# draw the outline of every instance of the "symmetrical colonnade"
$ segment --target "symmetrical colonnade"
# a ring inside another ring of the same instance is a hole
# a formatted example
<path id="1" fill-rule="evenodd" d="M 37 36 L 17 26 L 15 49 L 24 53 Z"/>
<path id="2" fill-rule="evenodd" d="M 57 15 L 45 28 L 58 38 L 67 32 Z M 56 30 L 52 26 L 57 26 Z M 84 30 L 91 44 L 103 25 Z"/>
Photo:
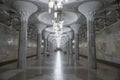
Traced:
<path id="1" fill-rule="evenodd" d="M 20 14 L 21 26 L 19 38 L 19 44 L 18 67 L 19 68 L 23 69 L 26 68 L 26 62 L 27 46 L 27 36 L 28 20 L 31 15 L 37 11 L 37 6 L 32 3 L 23 1 L 16 1 L 14 4 L 14 6 L 17 12 Z M 91 69 L 95 69 L 97 67 L 96 64 L 96 52 L 95 41 L 95 37 L 94 20 L 95 14 L 98 9 L 102 6 L 100 2 L 96 1 L 92 1 L 90 2 L 86 2 L 79 6 L 78 9 L 86 18 L 87 22 L 87 34 L 88 50 L 88 56 L 89 68 Z M 65 37 L 67 37 L 66 40 L 69 40 L 66 43 L 66 51 L 68 55 L 68 59 L 72 61 L 72 58 L 74 58 L 75 64 L 76 65 L 80 62 L 79 59 L 79 41 L 79 29 L 81 25 L 82 27 L 82 22 L 81 24 L 77 24 L 69 25 L 69 28 L 72 30 L 69 32 L 64 33 L 66 34 Z M 39 23 L 36 24 L 37 32 L 37 43 L 36 54 L 36 58 L 38 62 L 38 64 L 41 58 L 41 53 L 45 54 L 45 52 L 51 51 L 52 48 L 56 48 L 55 47 L 49 40 L 49 39 L 51 32 L 46 32 L 45 30 L 47 26 L 48 25 L 44 25 L 38 21 Z M 43 48 L 40 46 L 43 45 Z M 66 39 L 63 40 L 61 41 L 64 41 Z M 54 46 L 51 46 L 52 45 Z"/>

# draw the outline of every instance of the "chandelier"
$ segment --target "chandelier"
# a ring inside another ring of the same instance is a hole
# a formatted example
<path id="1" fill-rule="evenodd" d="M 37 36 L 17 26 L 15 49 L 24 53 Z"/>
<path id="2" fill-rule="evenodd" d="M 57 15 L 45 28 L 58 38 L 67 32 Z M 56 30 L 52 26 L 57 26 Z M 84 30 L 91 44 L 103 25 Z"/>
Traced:
<path id="1" fill-rule="evenodd" d="M 63 7 L 63 3 L 68 2 L 68 0 L 49 0 L 48 6 L 49 8 L 49 12 L 50 14 L 53 9 L 53 14 L 54 14 L 52 22 L 53 24 L 53 29 L 55 33 L 56 43 L 57 43 L 57 47 L 60 48 L 61 40 L 62 30 L 64 21 L 62 21 L 61 14 L 62 14 L 62 10 L 61 10 Z"/>
<path id="2" fill-rule="evenodd" d="M 63 4 L 69 1 L 67 0 L 49 0 L 48 4 L 49 10 L 49 12 L 50 14 L 52 9 L 57 10 L 63 8 Z"/>
<path id="3" fill-rule="evenodd" d="M 60 48 L 61 38 L 63 25 L 64 21 L 62 21 L 61 17 L 62 11 L 61 10 L 57 10 L 55 11 L 54 12 L 54 19 L 52 20 L 54 32 L 55 32 L 55 36 L 57 44 L 57 47 Z"/>

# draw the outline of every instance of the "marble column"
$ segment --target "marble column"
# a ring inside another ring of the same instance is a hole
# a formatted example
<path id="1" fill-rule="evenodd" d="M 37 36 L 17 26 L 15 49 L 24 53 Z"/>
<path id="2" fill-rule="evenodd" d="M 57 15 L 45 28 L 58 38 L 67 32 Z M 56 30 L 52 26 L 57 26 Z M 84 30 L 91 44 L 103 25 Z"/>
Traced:
<path id="1" fill-rule="evenodd" d="M 38 62 L 40 61 L 42 50 L 42 46 L 41 48 L 42 42 L 42 32 L 45 27 L 46 29 L 46 25 L 43 24 L 39 22 L 40 23 L 36 23 L 37 31 L 37 43 L 36 54 L 36 58 Z"/>
<path id="2" fill-rule="evenodd" d="M 19 36 L 19 48 L 18 61 L 18 68 L 25 68 L 26 66 L 26 61 L 27 47 L 27 31 L 28 19 L 23 19 L 26 17 L 21 17 L 21 26 Z"/>
<path id="3" fill-rule="evenodd" d="M 76 64 L 80 63 L 79 62 L 79 35 L 77 34 L 74 35 L 75 43 L 75 48 L 76 60 Z"/>
<path id="4" fill-rule="evenodd" d="M 67 45 L 67 52 L 68 64 L 69 66 L 70 59 L 69 55 L 70 57 L 70 44 L 68 40 Z"/>
<path id="5" fill-rule="evenodd" d="M 49 51 L 51 54 L 52 50 L 52 45 L 50 41 L 48 47 L 49 45 Z"/>
<path id="6" fill-rule="evenodd" d="M 89 56 L 88 54 L 89 58 L 88 56 L 89 62 L 89 67 L 94 68 L 98 67 L 96 65 L 96 51 L 95 38 L 95 33 L 94 20 L 94 14 L 93 13 L 89 15 L 91 16 L 89 17 L 87 17 L 87 36 L 88 48 L 88 52 Z"/>
<path id="7" fill-rule="evenodd" d="M 45 39 L 45 54 L 47 52 L 48 48 L 48 41 L 49 40 Z"/>
<path id="8" fill-rule="evenodd" d="M 28 43 L 27 39 L 27 35 L 28 21 L 29 17 L 35 12 L 37 11 L 37 6 L 29 2 L 23 1 L 15 1 L 13 4 L 13 6 L 20 15 L 21 26 L 19 36 L 19 45 L 18 60 L 18 68 L 23 69 L 27 68 L 26 67 L 26 63 L 27 51 L 27 41 Z"/>
<path id="9" fill-rule="evenodd" d="M 72 48 L 71 43 L 72 45 L 71 41 L 72 43 L 71 38 L 68 42 L 69 46 L 68 44 L 68 50 L 69 52 L 68 53 L 69 65 L 71 65 L 71 61 L 72 59 L 71 58 L 72 54 L 71 50 L 72 52 Z"/>
<path id="10" fill-rule="evenodd" d="M 50 42 L 48 40 L 48 46 L 47 51 L 50 52 Z"/>
<path id="11" fill-rule="evenodd" d="M 41 47 L 42 43 L 41 44 L 42 36 L 40 33 L 37 33 L 37 42 L 36 55 L 36 59 L 39 60 L 40 60 L 41 51 Z"/>
<path id="12" fill-rule="evenodd" d="M 78 7 L 79 11 L 83 14 L 85 15 L 87 22 L 87 36 L 88 50 L 88 61 L 89 63 L 88 68 L 91 69 L 96 69 L 97 68 L 96 57 L 96 53 L 95 38 L 95 31 L 94 22 L 94 18 L 96 11 L 100 9 L 102 7 L 102 3 L 99 1 L 90 1 L 92 2 L 88 2 L 84 3 Z"/>
<path id="13" fill-rule="evenodd" d="M 49 48 L 51 54 L 53 51 L 53 47 L 51 42 L 48 43 L 50 43 Z"/>
<path id="14" fill-rule="evenodd" d="M 72 62 L 72 40 L 70 38 L 69 43 L 69 61 L 70 59 L 69 63 L 71 66 Z"/>
<path id="15" fill-rule="evenodd" d="M 69 26 L 73 29 L 74 33 L 74 42 L 75 46 L 74 50 L 75 54 L 74 53 L 75 57 L 75 65 L 78 65 L 79 63 L 79 31 L 78 33 L 79 29 L 79 27 L 82 25 L 75 23 L 77 24 L 73 24 Z"/>

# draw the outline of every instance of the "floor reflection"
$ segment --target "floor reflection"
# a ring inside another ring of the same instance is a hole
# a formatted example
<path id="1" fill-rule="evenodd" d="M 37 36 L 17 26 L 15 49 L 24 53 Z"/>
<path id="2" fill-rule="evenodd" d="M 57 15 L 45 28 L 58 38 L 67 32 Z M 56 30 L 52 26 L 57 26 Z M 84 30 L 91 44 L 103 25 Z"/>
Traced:
<path id="1" fill-rule="evenodd" d="M 55 80 L 63 80 L 62 75 L 62 65 L 61 52 L 59 51 L 57 51 L 56 56 L 55 68 L 53 69 L 55 69 L 55 73 L 54 74 Z"/>
<path id="2" fill-rule="evenodd" d="M 34 58 L 27 61 L 28 63 L 29 64 L 30 64 L 25 71 L 18 70 L 14 71 L 14 69 L 12 70 L 7 70 L 4 72 L 0 73 L 0 80 L 120 80 L 120 69 L 114 68 L 113 67 L 104 65 L 100 63 L 98 65 L 98 69 L 96 70 L 88 70 L 87 65 L 83 65 L 86 64 L 88 64 L 86 59 L 81 59 L 80 64 L 82 64 L 76 67 L 73 66 L 75 65 L 69 66 L 71 65 L 68 65 L 67 57 L 68 56 L 63 53 L 59 51 L 57 51 L 59 52 L 51 53 L 49 57 L 46 57 L 46 60 L 43 56 L 44 60 L 40 62 L 42 62 L 42 65 L 38 66 L 37 64 L 36 66 L 36 59 Z M 6 79 L 8 75 L 10 76 L 9 79 Z M 5 70 L 7 67 L 10 68 L 8 67 L 10 66 L 6 66 Z"/>

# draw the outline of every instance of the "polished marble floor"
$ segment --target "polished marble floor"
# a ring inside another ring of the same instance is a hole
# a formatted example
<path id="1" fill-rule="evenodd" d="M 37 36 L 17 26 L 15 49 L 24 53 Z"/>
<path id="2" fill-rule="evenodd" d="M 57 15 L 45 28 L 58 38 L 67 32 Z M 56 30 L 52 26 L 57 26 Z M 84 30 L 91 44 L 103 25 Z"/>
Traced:
<path id="1" fill-rule="evenodd" d="M 58 51 L 59 52 L 51 53 L 50 56 L 41 56 L 41 59 L 40 64 L 37 62 L 35 58 L 32 58 L 27 61 L 28 64 L 26 69 L 24 70 L 20 70 L 16 69 L 16 63 L 8 65 L 1 67 L 0 68 L 0 80 L 120 80 L 120 68 L 116 68 L 111 66 L 108 66 L 104 64 L 98 63 L 98 69 L 96 70 L 88 70 L 87 66 L 87 60 L 83 58 L 80 58 L 79 65 L 74 64 L 75 62 L 74 58 L 69 59 L 67 55 L 63 53 Z"/>

